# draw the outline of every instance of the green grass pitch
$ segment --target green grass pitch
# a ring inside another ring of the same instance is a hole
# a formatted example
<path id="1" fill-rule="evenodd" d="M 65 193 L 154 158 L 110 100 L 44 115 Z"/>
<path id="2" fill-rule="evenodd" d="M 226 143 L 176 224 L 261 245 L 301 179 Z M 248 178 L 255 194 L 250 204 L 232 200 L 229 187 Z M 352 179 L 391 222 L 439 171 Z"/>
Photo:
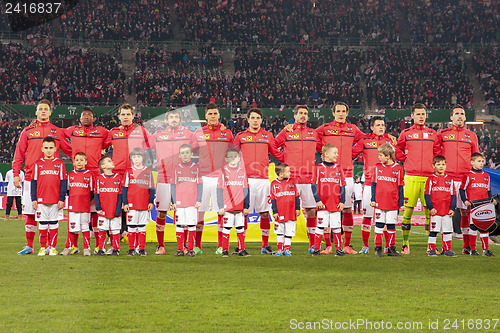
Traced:
<path id="1" fill-rule="evenodd" d="M 259 255 L 259 244 L 251 243 L 246 247 L 252 256 L 247 258 L 234 257 L 222 258 L 214 254 L 215 243 L 205 244 L 204 254 L 194 258 L 173 256 L 176 244 L 166 244 L 167 256 L 154 256 L 155 244 L 147 243 L 148 257 L 128 257 L 124 255 L 125 243 L 119 257 L 85 257 L 81 255 L 46 257 L 15 255 L 25 244 L 24 223 L 20 220 L 0 220 L 0 332 L 91 332 L 96 331 L 161 332 L 266 332 L 298 330 L 303 327 L 345 332 L 354 331 L 352 323 L 356 324 L 357 331 L 414 332 L 444 332 L 447 324 L 450 331 L 500 331 L 500 323 L 494 323 L 500 316 L 498 280 L 500 269 L 500 258 L 469 257 L 459 254 L 458 258 L 436 257 L 431 259 L 425 255 L 426 238 L 422 227 L 415 227 L 410 238 L 412 254 L 401 258 L 376 258 L 371 254 L 344 257 L 324 256 L 314 258 L 306 254 L 307 243 L 292 243 L 292 257 L 272 257 Z M 66 235 L 66 223 L 62 222 L 60 231 L 58 250 L 63 248 Z M 361 247 L 360 228 L 356 226 L 352 241 L 356 250 Z M 453 249 L 460 253 L 461 241 L 453 239 Z M 500 246 L 492 245 L 492 251 L 500 255 Z M 409 329 L 397 329 L 399 321 Z M 401 235 L 398 229 L 397 244 L 401 244 Z M 35 252 L 40 247 L 35 239 Z"/>

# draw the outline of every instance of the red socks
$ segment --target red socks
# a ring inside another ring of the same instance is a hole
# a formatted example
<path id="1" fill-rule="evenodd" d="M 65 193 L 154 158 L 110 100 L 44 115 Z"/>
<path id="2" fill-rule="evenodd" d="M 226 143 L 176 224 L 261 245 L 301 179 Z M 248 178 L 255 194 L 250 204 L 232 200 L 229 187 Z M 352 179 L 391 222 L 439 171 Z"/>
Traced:
<path id="1" fill-rule="evenodd" d="M 136 232 L 128 232 L 128 238 L 129 246 L 129 250 L 134 250 L 135 248 L 135 246 L 137 234 Z"/>
<path id="2" fill-rule="evenodd" d="M 343 219 L 342 224 L 344 228 L 344 245 L 349 247 L 351 240 L 353 225 L 353 217 L 352 212 L 346 213 L 345 211 L 343 214 Z"/>
<path id="3" fill-rule="evenodd" d="M 241 233 L 237 233 L 238 243 L 238 247 L 239 251 L 240 251 L 245 249 L 245 233 L 243 232 L 239 232 Z"/>
<path id="4" fill-rule="evenodd" d="M 36 233 L 37 221 L 36 223 L 34 215 L 26 215 L 26 234 L 27 246 L 31 247 L 32 249 L 34 246 L 34 241 Z"/>
<path id="5" fill-rule="evenodd" d="M 161 218 L 157 217 L 156 222 L 156 232 L 157 236 L 158 246 L 164 246 L 164 233 L 166 221 L 166 218 Z"/>
<path id="6" fill-rule="evenodd" d="M 260 225 L 262 237 L 262 248 L 269 246 L 270 223 L 270 219 L 268 218 L 262 218 L 261 216 Z"/>

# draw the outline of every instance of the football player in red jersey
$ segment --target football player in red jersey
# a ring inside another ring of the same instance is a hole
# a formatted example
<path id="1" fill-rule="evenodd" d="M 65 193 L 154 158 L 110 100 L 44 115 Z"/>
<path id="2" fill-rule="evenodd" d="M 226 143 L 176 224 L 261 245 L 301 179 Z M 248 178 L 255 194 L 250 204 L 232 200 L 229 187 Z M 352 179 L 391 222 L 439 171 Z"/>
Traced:
<path id="1" fill-rule="evenodd" d="M 234 143 L 240 147 L 243 161 L 248 178 L 250 193 L 251 193 L 249 210 L 252 214 L 254 210 L 260 214 L 260 224 L 262 239 L 261 254 L 274 254 L 269 244 L 270 223 L 269 216 L 269 212 L 271 208 L 270 199 L 270 185 L 268 172 L 269 164 L 269 152 L 279 160 L 283 160 L 283 153 L 275 148 L 275 140 L 273 135 L 261 127 L 263 116 L 262 110 L 257 108 L 252 108 L 247 113 L 248 129 L 237 134 L 235 138 Z"/>
<path id="2" fill-rule="evenodd" d="M 238 241 L 238 255 L 245 257 L 250 256 L 245 248 L 245 220 L 249 212 L 249 192 L 248 181 L 245 169 L 240 163 L 240 155 L 239 151 L 233 148 L 229 148 L 226 153 L 226 159 L 227 165 L 223 168 L 218 180 L 217 191 L 217 204 L 219 208 L 219 215 L 223 216 L 223 224 L 222 257 L 229 257 L 229 239 L 231 230 L 234 225 L 236 230 Z"/>
<path id="3" fill-rule="evenodd" d="M 321 254 L 331 254 L 332 250 L 331 246 L 327 247 L 324 252 L 320 252 L 322 238 L 324 234 L 329 237 L 331 228 L 333 232 L 335 248 L 335 256 L 347 256 L 342 248 L 341 231 L 341 211 L 343 210 L 345 201 L 345 188 L 346 184 L 342 169 L 340 165 L 336 164 L 338 157 L 338 149 L 335 145 L 329 144 L 325 144 L 322 148 L 322 156 L 323 162 L 316 166 L 313 183 L 313 192 L 315 196 L 317 213 L 317 224 L 316 228 L 314 250 L 311 256 L 318 256 Z"/>
<path id="4" fill-rule="evenodd" d="M 173 183 L 171 187 L 172 191 L 172 197 L 173 207 L 175 211 L 176 219 L 176 236 L 178 249 L 175 256 L 184 256 L 185 230 L 186 226 L 188 231 L 188 237 L 187 255 L 191 257 L 197 256 L 194 250 L 194 246 L 196 235 L 196 228 L 198 213 L 198 208 L 201 206 L 203 186 L 201 183 L 201 178 L 198 164 L 194 163 L 192 160 L 193 153 L 191 145 L 185 144 L 179 147 L 179 154 L 181 161 L 174 169 Z"/>
<path id="5" fill-rule="evenodd" d="M 491 199 L 492 197 L 490 182 L 490 178 L 488 174 L 481 169 L 483 169 L 485 160 L 483 155 L 479 153 L 472 153 L 471 158 L 472 169 L 465 174 L 459 191 L 461 198 L 465 206 L 470 210 L 473 201 L 487 199 Z M 475 257 L 479 254 L 476 249 L 476 244 L 477 232 L 479 232 L 484 256 L 491 257 L 495 255 L 489 250 L 489 236 L 488 231 L 479 229 L 470 218 L 470 228 L 471 232 L 469 233 L 470 255 Z M 495 206 L 497 203 L 495 199 L 491 200 Z"/>
<path id="6" fill-rule="evenodd" d="M 84 106 L 80 115 L 80 125 L 72 126 L 64 130 L 65 135 L 69 138 L 72 150 L 72 154 L 73 162 L 77 153 L 82 152 L 85 154 L 87 160 L 87 164 L 86 168 L 93 174 L 94 181 L 100 174 L 100 170 L 98 164 L 98 162 L 101 157 L 103 149 L 108 148 L 111 143 L 110 141 L 106 142 L 109 132 L 108 130 L 101 126 L 93 126 L 97 116 L 91 107 Z M 95 201 L 93 200 L 90 207 L 92 225 L 94 236 L 98 234 L 97 222 L 98 218 L 95 207 Z M 66 243 L 66 248 L 70 248 L 74 251 L 75 250 L 69 243 L 72 237 L 69 233 Z M 96 236 L 95 239 L 95 247 L 98 248 L 98 237 Z"/>
<path id="7" fill-rule="evenodd" d="M 36 122 L 23 130 L 20 135 L 16 148 L 12 164 L 14 179 L 14 185 L 19 188 L 23 187 L 23 213 L 26 217 L 25 232 L 26 230 L 26 246 L 17 254 L 22 255 L 33 253 L 33 245 L 37 224 L 35 220 L 35 211 L 32 206 L 30 194 L 31 193 L 30 184 L 32 177 L 35 162 L 43 157 L 42 149 L 42 142 L 45 137 L 50 136 L 54 138 L 56 146 L 55 157 L 59 157 L 59 147 L 66 155 L 71 155 L 71 148 L 68 142 L 64 138 L 63 130 L 50 123 L 50 118 L 52 111 L 50 108 L 50 101 L 43 99 L 38 104 L 36 110 Z M 24 185 L 21 184 L 19 175 L 24 161 L 25 180 Z"/>
<path id="8" fill-rule="evenodd" d="M 454 181 L 452 177 L 445 173 L 447 166 L 447 162 L 444 156 L 438 155 L 433 158 L 433 165 L 435 173 L 427 179 L 425 190 L 425 199 L 431 215 L 430 219 L 428 243 L 428 248 L 427 252 L 428 256 L 437 256 L 436 245 L 436 241 L 437 233 L 441 232 L 442 236 L 443 250 L 443 255 L 456 258 L 456 254 L 451 250 L 452 232 L 452 218 L 456 205 L 456 195 Z"/>
<path id="9" fill-rule="evenodd" d="M 62 255 L 75 254 L 79 252 L 78 243 L 79 232 L 81 231 L 83 236 L 84 256 L 91 256 L 90 245 L 90 232 L 89 227 L 91 216 L 91 201 L 93 197 L 93 190 L 95 181 L 93 172 L 86 169 L 87 161 L 86 153 L 79 152 L 74 155 L 73 160 L 74 169 L 68 173 L 68 211 L 69 211 L 67 240 L 65 249 L 61 253 Z M 95 236 L 99 235 L 96 231 Z"/>
<path id="10" fill-rule="evenodd" d="M 150 216 L 150 212 L 153 208 L 153 204 L 155 195 L 153 174 L 150 168 L 146 166 L 147 156 L 144 150 L 137 147 L 131 151 L 130 156 L 132 167 L 126 172 L 124 185 L 122 191 L 123 210 L 127 213 L 127 218 L 129 249 L 126 256 L 131 256 L 135 254 L 135 250 L 137 243 L 139 250 L 138 254 L 141 256 L 146 256 L 145 248 L 146 238 L 146 225 L 149 224 Z"/>
<path id="11" fill-rule="evenodd" d="M 395 149 L 390 143 L 384 143 L 378 149 L 380 162 L 376 165 L 372 179 L 372 186 L 371 190 L 372 198 L 371 206 L 375 208 L 375 254 L 378 258 L 383 256 L 382 242 L 382 238 L 384 227 L 387 227 L 386 244 L 389 245 L 388 254 L 390 256 L 399 257 L 403 255 L 396 251 L 395 242 L 395 236 L 398 210 L 404 211 L 403 195 L 404 177 L 403 167 L 395 162 Z"/>
<path id="12" fill-rule="evenodd" d="M 438 136 L 437 145 L 439 149 L 438 153 L 446 158 L 447 163 L 447 174 L 452 177 L 456 193 L 458 193 L 462 180 L 465 174 L 470 171 L 470 158 L 473 153 L 479 152 L 477 135 L 475 133 L 465 128 L 466 117 L 464 107 L 460 105 L 456 105 L 452 107 L 450 118 L 452 122 L 451 127 L 439 131 Z M 463 248 L 462 252 L 465 254 L 470 254 L 469 237 L 469 219 L 466 207 L 458 195 L 456 207 L 460 209 L 461 217 L 460 224 L 463 241 Z"/>
<path id="13" fill-rule="evenodd" d="M 199 209 L 195 245 L 194 251 L 198 254 L 202 253 L 201 246 L 201 242 L 204 225 L 204 215 L 206 211 L 219 211 L 216 198 L 218 177 L 226 163 L 225 158 L 227 149 L 233 145 L 234 138 L 230 130 L 226 128 L 219 122 L 220 114 L 217 106 L 213 103 L 208 103 L 205 109 L 205 116 L 207 121 L 207 125 L 197 129 L 194 134 L 196 139 L 195 150 L 199 149 L 199 165 L 203 186 L 203 195 L 201 205 Z M 218 225 L 218 241 L 216 254 L 222 254 L 222 216 L 219 214 Z"/>
<path id="14" fill-rule="evenodd" d="M 277 251 L 276 256 L 292 256 L 291 249 L 292 238 L 296 233 L 296 220 L 300 213 L 300 199 L 298 190 L 296 184 L 290 179 L 291 175 L 290 167 L 285 163 L 280 163 L 275 166 L 275 171 L 277 178 L 271 184 L 271 199 L 276 237 L 277 241 Z"/>
<path id="15" fill-rule="evenodd" d="M 105 254 L 104 249 L 105 246 L 106 232 L 109 231 L 112 244 L 112 255 L 119 255 L 120 236 L 120 232 L 122 225 L 121 217 L 122 197 L 122 187 L 123 183 L 121 174 L 113 173 L 115 166 L 112 160 L 109 156 L 103 156 L 99 161 L 99 166 L 103 172 L 96 181 L 96 185 L 95 200 L 97 212 L 99 216 L 98 220 L 99 236 L 99 249 L 95 255 L 101 256 Z"/>
<path id="16" fill-rule="evenodd" d="M 283 146 L 283 160 L 290 168 L 292 181 L 296 184 L 302 203 L 302 207 L 306 210 L 307 222 L 306 226 L 309 238 L 309 253 L 312 253 L 314 244 L 316 221 L 315 211 L 316 205 L 311 185 L 315 166 L 315 153 L 318 142 L 318 135 L 315 129 L 307 127 L 307 122 L 309 118 L 309 108 L 305 105 L 297 105 L 294 109 L 294 118 L 295 122 L 291 127 L 291 132 L 288 126 L 283 129 L 277 136 L 275 141 L 278 148 Z"/>
<path id="17" fill-rule="evenodd" d="M 57 255 L 56 247 L 57 243 L 59 225 L 58 221 L 63 219 L 63 212 L 65 197 L 67 189 L 67 175 L 64 163 L 60 159 L 54 156 L 57 150 L 55 139 L 49 136 L 43 139 L 42 146 L 44 157 L 35 163 L 35 167 L 33 173 L 33 177 L 31 181 L 31 194 L 32 206 L 36 213 L 36 219 L 39 223 L 39 233 L 41 248 L 38 254 L 40 256 L 44 256 L 48 248 L 48 255 Z"/>
<path id="18" fill-rule="evenodd" d="M 179 154 L 179 150 L 182 145 L 187 144 L 194 148 L 196 145 L 196 140 L 193 133 L 188 126 L 181 125 L 182 118 L 180 110 L 172 109 L 165 114 L 165 121 L 167 129 L 156 132 L 153 136 L 152 145 L 156 148 L 157 164 L 158 173 L 156 195 L 156 204 L 158 212 L 156 220 L 156 230 L 158 245 L 155 254 L 160 255 L 165 254 L 164 239 L 164 234 L 167 212 L 170 208 L 171 202 L 171 187 L 173 183 L 174 173 L 174 169 L 181 161 Z"/>

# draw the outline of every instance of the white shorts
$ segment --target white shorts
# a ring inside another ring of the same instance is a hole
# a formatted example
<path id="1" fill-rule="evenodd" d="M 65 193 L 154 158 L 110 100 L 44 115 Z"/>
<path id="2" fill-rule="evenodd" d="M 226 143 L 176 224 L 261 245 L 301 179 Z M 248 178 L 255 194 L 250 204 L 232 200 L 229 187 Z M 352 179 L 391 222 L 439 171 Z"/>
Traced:
<path id="1" fill-rule="evenodd" d="M 176 225 L 183 226 L 195 226 L 197 223 L 198 213 L 198 209 L 194 207 L 185 207 L 183 208 L 177 208 L 175 212 L 176 221 Z"/>
<path id="2" fill-rule="evenodd" d="M 108 218 L 102 217 L 104 216 L 99 216 L 98 219 L 98 229 L 103 231 L 110 230 L 121 230 L 121 217 Z"/>
<path id="3" fill-rule="evenodd" d="M 36 212 L 35 219 L 37 221 L 47 222 L 52 221 L 58 221 L 63 220 L 64 216 L 63 213 L 63 209 L 58 209 L 58 205 L 56 204 L 38 204 L 38 208 Z"/>
<path id="4" fill-rule="evenodd" d="M 31 197 L 31 182 L 26 180 L 23 184 L 22 203 L 22 210 L 23 214 L 28 215 L 35 215 L 35 210 L 33 209 Z"/>
<path id="5" fill-rule="evenodd" d="M 74 212 L 69 212 L 68 225 L 68 231 L 74 233 L 80 232 L 80 231 L 84 232 L 89 231 L 89 225 L 91 218 L 90 213 Z"/>
<path id="6" fill-rule="evenodd" d="M 375 223 L 392 224 L 396 224 L 397 220 L 398 212 L 398 210 L 382 210 L 377 208 L 374 212 L 375 213 L 375 217 L 374 221 Z"/>
<path id="7" fill-rule="evenodd" d="M 217 189 L 218 177 L 208 177 L 202 176 L 203 188 L 201 205 L 199 208 L 199 212 L 213 211 L 218 212 L 219 208 L 217 204 Z"/>
<path id="8" fill-rule="evenodd" d="M 171 203 L 171 184 L 165 183 L 159 183 L 157 184 L 156 193 L 156 201 L 155 199 L 157 211 L 162 211 L 162 212 L 171 210 L 170 209 Z"/>
<path id="9" fill-rule="evenodd" d="M 461 182 L 454 181 L 454 184 L 456 196 L 456 208 L 463 209 L 467 209 L 467 208 L 461 199 L 460 193 L 459 191 L 461 184 Z"/>
<path id="10" fill-rule="evenodd" d="M 448 215 L 440 216 L 436 215 L 430 217 L 429 232 L 446 233 L 451 233 L 453 230 L 453 226 L 452 217 Z"/>
<path id="11" fill-rule="evenodd" d="M 352 208 L 354 200 L 354 182 L 353 177 L 346 177 L 345 179 L 346 183 L 345 190 L 345 201 L 344 208 Z"/>
<path id="12" fill-rule="evenodd" d="M 317 227 L 324 228 L 341 228 L 341 212 L 318 211 L 317 214 Z"/>
<path id="13" fill-rule="evenodd" d="M 280 235 L 282 235 L 290 237 L 294 237 L 296 234 L 296 221 L 291 220 L 289 221 L 283 222 L 277 223 L 279 222 L 275 222 L 274 228 L 275 232 L 275 234 Z"/>
<path id="14" fill-rule="evenodd" d="M 145 225 L 149 224 L 150 220 L 150 211 L 146 210 L 130 210 L 127 214 L 127 225 Z"/>
<path id="15" fill-rule="evenodd" d="M 312 184 L 297 184 L 297 190 L 299 191 L 299 195 L 301 200 L 301 204 L 303 208 L 314 208 L 316 207 L 316 203 L 312 190 Z"/>
<path id="16" fill-rule="evenodd" d="M 225 228 L 240 227 L 244 227 L 245 222 L 245 218 L 243 213 L 241 212 L 236 213 L 234 212 L 225 212 L 224 216 L 223 217 L 223 227 Z"/>
<path id="17" fill-rule="evenodd" d="M 268 179 L 250 178 L 248 180 L 249 185 L 250 197 L 249 213 L 253 213 L 254 209 L 258 213 L 268 212 L 271 210 L 270 195 L 270 183 Z"/>
<path id="18" fill-rule="evenodd" d="M 364 217 L 371 218 L 373 217 L 374 210 L 375 208 L 370 205 L 371 201 L 371 185 L 364 185 L 363 190 L 363 196 L 362 205 L 363 209 Z"/>

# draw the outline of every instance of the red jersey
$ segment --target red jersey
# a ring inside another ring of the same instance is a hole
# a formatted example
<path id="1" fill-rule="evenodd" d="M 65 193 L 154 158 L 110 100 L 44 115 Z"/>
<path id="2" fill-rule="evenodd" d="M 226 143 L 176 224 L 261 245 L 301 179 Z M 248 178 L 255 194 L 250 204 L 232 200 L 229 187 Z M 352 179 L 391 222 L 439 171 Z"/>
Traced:
<path id="1" fill-rule="evenodd" d="M 307 126 L 296 123 L 293 126 L 293 131 L 290 132 L 284 129 L 280 132 L 276 138 L 276 147 L 283 147 L 283 161 L 290 166 L 291 178 L 295 183 L 302 184 L 311 184 L 314 172 L 315 164 L 315 154 L 319 139 L 316 130 L 307 127 Z"/>
<path id="2" fill-rule="evenodd" d="M 33 180 L 37 180 L 37 186 L 36 199 L 39 204 L 57 204 L 61 197 L 61 181 L 67 179 L 67 175 L 64 163 L 58 158 L 50 159 L 50 160 L 42 158 L 34 164 Z"/>
<path id="3" fill-rule="evenodd" d="M 454 185 L 452 177 L 446 174 L 443 176 L 441 176 L 434 174 L 427 179 L 425 186 L 425 194 L 430 196 L 432 205 L 437 211 L 436 215 L 442 216 L 448 214 L 450 210 L 451 202 L 451 196 L 456 194 Z M 427 205 L 429 203 L 426 201 Z"/>
<path id="4" fill-rule="evenodd" d="M 122 192 L 122 176 L 116 173 L 109 176 L 102 174 L 98 177 L 97 181 L 96 192 L 99 196 L 99 202 L 101 210 L 104 212 L 104 218 L 114 218 L 117 211 L 118 197 Z M 96 207 L 98 210 L 98 206 L 96 201 Z"/>
<path id="5" fill-rule="evenodd" d="M 56 152 L 55 157 L 59 157 L 59 147 L 66 155 L 71 155 L 71 148 L 64 135 L 63 130 L 49 122 L 42 123 L 37 121 L 35 125 L 26 127 L 21 133 L 16 148 L 12 164 L 14 177 L 18 177 L 24 161 L 25 181 L 31 181 L 35 162 L 44 157 L 42 150 L 42 142 L 45 137 L 50 136 L 54 138 L 56 143 Z"/>
<path id="6" fill-rule="evenodd" d="M 201 176 L 218 177 L 222 169 L 226 163 L 225 160 L 226 150 L 231 147 L 234 140 L 232 133 L 229 129 L 221 130 L 221 126 L 220 123 L 216 125 L 207 125 L 197 129 L 194 133 L 196 141 L 196 148 L 199 149 L 199 164 Z"/>
<path id="7" fill-rule="evenodd" d="M 340 123 L 334 120 L 333 122 L 324 124 L 317 128 L 317 132 L 319 137 L 319 141 L 316 149 L 320 152 L 324 144 L 333 144 L 338 148 L 339 158 L 339 163 L 344 173 L 345 177 L 352 177 L 353 175 L 352 146 L 365 136 L 356 125 L 347 123 Z"/>
<path id="8" fill-rule="evenodd" d="M 356 143 L 352 150 L 352 159 L 362 153 L 363 155 L 363 171 L 365 178 L 365 183 L 363 184 L 370 186 L 372 181 L 371 180 L 372 175 L 376 164 L 379 163 L 378 154 L 378 147 L 385 143 L 389 143 L 392 144 L 392 141 L 387 134 L 380 136 L 375 135 L 374 133 L 370 133 Z"/>
<path id="9" fill-rule="evenodd" d="M 194 207 L 197 201 L 198 195 L 198 184 L 201 184 L 201 178 L 198 164 L 191 162 L 187 163 L 181 163 L 176 166 L 174 170 L 174 179 L 176 186 L 176 191 L 175 204 L 179 207 Z"/>
<path id="10" fill-rule="evenodd" d="M 123 174 L 132 166 L 130 160 L 129 153 L 135 148 L 150 149 L 151 147 L 152 138 L 148 131 L 142 126 L 133 127 L 137 124 L 131 124 L 133 125 L 125 126 L 121 125 L 110 130 L 109 134 L 104 145 L 107 146 L 113 145 L 113 155 L 112 159 L 114 163 L 115 167 L 113 171 Z"/>
<path id="11" fill-rule="evenodd" d="M 376 207 L 382 210 L 397 210 L 400 208 L 399 203 L 399 186 L 404 186 L 404 176 L 403 167 L 396 163 L 389 165 L 378 163 L 375 168 L 375 169 L 372 181 L 376 183 L 376 190 L 375 197 Z"/>
<path id="12" fill-rule="evenodd" d="M 345 179 L 340 165 L 336 164 L 329 166 L 324 163 L 322 163 L 316 166 L 313 183 L 317 185 L 319 197 L 321 201 L 325 206 L 324 210 L 331 212 L 335 212 L 339 211 L 338 206 L 341 201 L 341 187 L 346 185 Z"/>
<path id="13" fill-rule="evenodd" d="M 109 141 L 106 147 L 106 141 L 109 131 L 101 126 L 95 127 L 92 125 L 88 127 L 80 126 L 72 126 L 64 130 L 65 135 L 70 139 L 72 150 L 72 158 L 74 161 L 75 153 L 81 152 L 85 153 L 87 157 L 87 163 L 86 167 L 94 173 L 99 173 L 99 169 L 98 162 L 101 156 L 102 150 L 108 148 L 110 143 Z"/>
<path id="14" fill-rule="evenodd" d="M 157 180 L 158 183 L 164 183 L 173 182 L 174 169 L 181 161 L 179 155 L 179 147 L 184 144 L 189 144 L 192 148 L 196 148 L 196 140 L 192 131 L 186 126 L 179 126 L 174 129 L 170 127 L 162 131 L 156 132 L 153 136 L 152 147 L 156 147 L 158 179 Z"/>
<path id="15" fill-rule="evenodd" d="M 69 191 L 68 200 L 68 211 L 73 212 L 89 213 L 90 211 L 91 192 L 93 192 L 94 186 L 94 181 L 93 173 L 88 170 L 76 171 L 78 170 L 73 170 L 68 173 L 68 187 Z"/>
<path id="16" fill-rule="evenodd" d="M 460 182 L 465 174 L 470 170 L 470 158 L 473 153 L 479 152 L 478 145 L 478 140 L 475 133 L 463 127 L 458 127 L 454 125 L 450 128 L 439 130 L 436 144 L 438 148 L 437 154 L 443 155 L 446 159 L 447 166 L 446 171 L 455 181 Z"/>
<path id="17" fill-rule="evenodd" d="M 269 132 L 261 128 L 260 128 L 258 132 L 254 133 L 249 130 L 244 131 L 237 134 L 233 142 L 240 147 L 247 175 L 250 178 L 268 179 L 269 157 L 269 153 L 270 153 L 279 160 L 283 160 L 283 153 L 276 148 L 274 136 Z"/>
<path id="18" fill-rule="evenodd" d="M 276 200 L 277 211 L 272 213 L 279 215 L 277 222 L 296 221 L 296 200 L 299 196 L 296 184 L 289 179 L 283 180 L 276 179 L 271 183 L 271 187 L 270 194 L 271 200 Z"/>
<path id="19" fill-rule="evenodd" d="M 414 125 L 400 133 L 396 147 L 405 154 L 402 156 L 396 156 L 399 160 L 404 161 L 406 175 L 430 177 L 434 172 L 432 161 L 438 151 L 437 146 L 437 132 L 429 128 L 425 125 Z"/>
<path id="20" fill-rule="evenodd" d="M 149 190 L 155 187 L 154 182 L 153 175 L 151 169 L 145 166 L 139 170 L 133 166 L 125 173 L 125 178 L 124 187 L 128 187 L 127 194 L 127 202 L 124 202 L 124 204 L 128 204 L 130 209 L 135 210 L 148 210 L 149 198 Z"/>
<path id="21" fill-rule="evenodd" d="M 217 188 L 223 190 L 223 205 L 218 204 L 219 207 L 224 207 L 225 211 L 232 212 L 242 212 L 244 208 L 244 188 L 248 189 L 248 182 L 244 168 L 240 165 L 233 167 L 226 165 L 219 176 Z"/>
<path id="22" fill-rule="evenodd" d="M 483 171 L 477 172 L 473 170 L 469 170 L 463 177 L 460 189 L 465 190 L 466 196 L 468 201 L 483 199 L 489 198 L 489 192 L 491 191 L 490 182 L 490 178 L 488 174 Z M 465 202 L 464 198 L 461 199 Z"/>

